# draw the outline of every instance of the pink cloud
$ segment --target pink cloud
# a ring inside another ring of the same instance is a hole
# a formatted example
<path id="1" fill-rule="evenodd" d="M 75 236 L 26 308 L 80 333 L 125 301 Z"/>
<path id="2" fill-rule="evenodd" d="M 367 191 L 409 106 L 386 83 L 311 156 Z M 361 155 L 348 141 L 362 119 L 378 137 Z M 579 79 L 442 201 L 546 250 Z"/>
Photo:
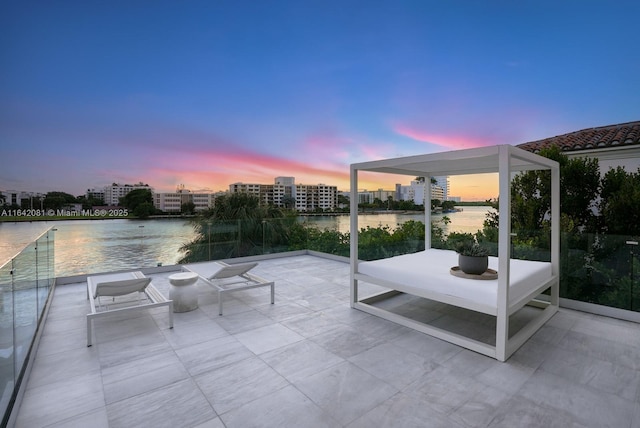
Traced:
<path id="1" fill-rule="evenodd" d="M 276 156 L 259 153 L 237 147 L 231 146 L 226 148 L 217 148 L 209 150 L 201 148 L 184 151 L 172 155 L 165 153 L 155 158 L 154 166 L 148 170 L 149 180 L 158 183 L 163 189 L 172 190 L 177 184 L 183 184 L 190 189 L 203 188 L 212 188 L 216 190 L 227 190 L 229 184 L 236 182 L 271 184 L 276 176 L 294 176 L 297 183 L 315 184 L 320 183 L 337 185 L 341 186 L 348 182 L 349 167 L 343 167 L 339 165 L 317 166 L 313 162 L 292 160 Z"/>
<path id="2" fill-rule="evenodd" d="M 454 150 L 494 145 L 500 143 L 493 139 L 483 137 L 466 135 L 458 133 L 437 134 L 404 124 L 396 124 L 392 127 L 396 133 L 415 140 L 436 145 Z"/>

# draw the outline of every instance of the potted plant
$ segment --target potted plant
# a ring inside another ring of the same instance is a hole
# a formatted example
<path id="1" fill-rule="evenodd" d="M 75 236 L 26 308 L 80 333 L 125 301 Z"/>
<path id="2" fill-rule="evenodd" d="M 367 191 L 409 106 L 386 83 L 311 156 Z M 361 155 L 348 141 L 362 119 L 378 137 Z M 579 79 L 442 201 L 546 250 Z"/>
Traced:
<path id="1" fill-rule="evenodd" d="M 460 270 L 467 274 L 477 275 L 481 275 L 488 269 L 488 250 L 484 247 L 473 241 L 464 241 L 456 244 L 456 251 L 458 254 L 459 266 Z"/>

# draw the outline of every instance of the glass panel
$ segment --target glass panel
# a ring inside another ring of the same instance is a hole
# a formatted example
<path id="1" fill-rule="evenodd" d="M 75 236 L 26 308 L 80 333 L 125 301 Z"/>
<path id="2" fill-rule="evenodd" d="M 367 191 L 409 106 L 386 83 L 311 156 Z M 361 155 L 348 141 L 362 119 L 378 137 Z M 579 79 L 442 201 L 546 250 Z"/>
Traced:
<path id="1" fill-rule="evenodd" d="M 11 399 L 15 384 L 16 373 L 15 368 L 14 341 L 14 335 L 13 320 L 14 320 L 12 284 L 12 262 L 11 260 L 0 268 L 0 389 L 1 393 L 0 402 L 0 409 L 4 413 Z"/>
<path id="2" fill-rule="evenodd" d="M 6 425 L 9 415 L 8 407 L 16 393 L 22 371 L 34 338 L 39 319 L 42 315 L 46 300 L 54 282 L 54 267 L 53 250 L 54 246 L 53 231 L 48 231 L 26 247 L 15 257 L 0 268 L 0 386 L 2 393 L 0 404 L 4 415 L 2 423 Z"/>
<path id="3" fill-rule="evenodd" d="M 37 258 L 36 243 L 31 243 L 14 259 L 13 280 L 14 326 L 14 342 L 16 373 L 18 373 L 23 364 L 36 329 L 38 316 L 37 299 Z"/>
<path id="4" fill-rule="evenodd" d="M 561 268 L 561 282 L 560 295 L 565 298 L 623 309 L 640 312 L 640 248 L 638 244 L 638 237 L 614 235 L 568 233 L 562 235 Z"/>

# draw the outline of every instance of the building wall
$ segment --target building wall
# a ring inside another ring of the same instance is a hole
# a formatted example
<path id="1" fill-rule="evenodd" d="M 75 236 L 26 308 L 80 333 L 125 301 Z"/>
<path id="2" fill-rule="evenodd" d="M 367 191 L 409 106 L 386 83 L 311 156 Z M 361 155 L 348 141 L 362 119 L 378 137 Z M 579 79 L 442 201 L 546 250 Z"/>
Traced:
<path id="1" fill-rule="evenodd" d="M 329 210 L 334 209 L 337 205 L 337 187 L 323 184 L 313 185 L 309 185 L 295 184 L 295 179 L 292 177 L 276 177 L 273 184 L 241 183 L 234 183 L 229 186 L 230 193 L 236 193 L 243 192 L 251 194 L 258 197 L 262 204 L 272 204 L 278 207 L 284 207 L 286 203 L 286 198 L 291 198 L 296 201 L 294 207 L 299 211 L 313 211 L 319 208 L 323 210 Z"/>
<path id="2" fill-rule="evenodd" d="M 202 211 L 207 209 L 213 205 L 215 198 L 214 194 L 208 193 L 191 193 L 187 191 L 180 191 L 182 192 L 164 193 L 158 193 L 154 194 L 154 206 L 160 210 L 169 213 L 181 212 L 181 208 L 183 204 L 191 202 L 195 205 L 195 211 Z"/>
<path id="3" fill-rule="evenodd" d="M 115 183 L 105 187 L 104 192 L 104 201 L 106 205 L 111 206 L 119 206 L 119 199 L 129 193 L 130 191 L 140 189 L 145 189 L 150 190 L 153 194 L 153 188 L 145 184 L 140 183 L 135 185 L 125 184 L 124 185 Z"/>
<path id="4" fill-rule="evenodd" d="M 425 183 L 421 181 L 417 181 L 413 180 L 409 186 L 400 185 L 396 185 L 397 191 L 401 200 L 412 201 L 418 205 L 423 205 L 425 200 Z M 431 184 L 431 195 L 432 199 L 437 199 L 441 201 L 445 201 L 445 193 L 443 188 L 436 184 Z"/>

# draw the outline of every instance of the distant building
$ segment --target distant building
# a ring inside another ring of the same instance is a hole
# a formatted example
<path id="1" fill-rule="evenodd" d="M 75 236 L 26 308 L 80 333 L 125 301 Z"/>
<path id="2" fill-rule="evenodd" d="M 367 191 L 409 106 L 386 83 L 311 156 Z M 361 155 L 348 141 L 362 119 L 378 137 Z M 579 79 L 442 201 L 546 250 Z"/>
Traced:
<path id="1" fill-rule="evenodd" d="M 518 147 L 537 154 L 542 149 L 556 145 L 570 158 L 582 157 L 597 158 L 599 163 L 601 174 L 605 174 L 612 167 L 623 166 L 627 172 L 637 172 L 640 165 L 640 121 L 625 123 L 585 129 L 557 136 L 518 145 Z"/>
<path id="2" fill-rule="evenodd" d="M 414 180 L 408 185 L 396 184 L 396 196 L 398 200 L 411 201 L 418 205 L 423 205 L 425 200 L 425 182 L 423 181 Z M 437 199 L 441 201 L 446 200 L 445 189 L 438 184 L 432 182 L 431 187 L 431 196 L 432 200 Z M 444 182 L 448 187 L 448 177 L 444 177 Z"/>
<path id="3" fill-rule="evenodd" d="M 100 189 L 92 188 L 94 189 L 87 189 L 86 194 L 85 194 L 87 199 L 93 199 L 105 201 L 105 192 L 104 188 Z"/>
<path id="4" fill-rule="evenodd" d="M 42 209 L 42 202 L 46 195 L 41 193 L 10 190 L 0 191 L 0 205 L 15 206 L 25 209 Z"/>
<path id="5" fill-rule="evenodd" d="M 449 176 L 436 176 L 432 178 L 436 181 L 435 186 L 432 186 L 432 195 L 434 191 L 440 192 L 437 188 L 442 189 L 440 194 L 442 197 L 439 200 L 444 201 L 451 200 L 449 194 Z"/>
<path id="6" fill-rule="evenodd" d="M 189 190 L 184 188 L 184 186 L 179 186 L 175 192 L 169 193 L 154 193 L 154 206 L 161 211 L 168 213 L 174 213 L 181 212 L 183 204 L 190 203 L 194 204 L 196 212 L 205 210 L 214 205 L 215 194 L 211 193 L 193 193 Z"/>
<path id="7" fill-rule="evenodd" d="M 256 196 L 264 204 L 271 204 L 278 207 L 289 207 L 294 208 L 299 211 L 306 212 L 318 210 L 333 210 L 337 205 L 337 187 L 323 184 L 311 185 L 295 184 L 295 177 L 276 177 L 273 184 L 245 183 L 234 183 L 229 186 L 230 193 L 247 193 Z"/>
<path id="8" fill-rule="evenodd" d="M 153 189 L 148 184 L 144 184 L 142 182 L 133 185 L 129 184 L 124 184 L 113 183 L 112 185 L 104 187 L 104 203 L 109 206 L 118 206 L 120 198 L 123 197 L 133 190 L 141 189 L 145 189 L 150 190 L 153 194 Z"/>

